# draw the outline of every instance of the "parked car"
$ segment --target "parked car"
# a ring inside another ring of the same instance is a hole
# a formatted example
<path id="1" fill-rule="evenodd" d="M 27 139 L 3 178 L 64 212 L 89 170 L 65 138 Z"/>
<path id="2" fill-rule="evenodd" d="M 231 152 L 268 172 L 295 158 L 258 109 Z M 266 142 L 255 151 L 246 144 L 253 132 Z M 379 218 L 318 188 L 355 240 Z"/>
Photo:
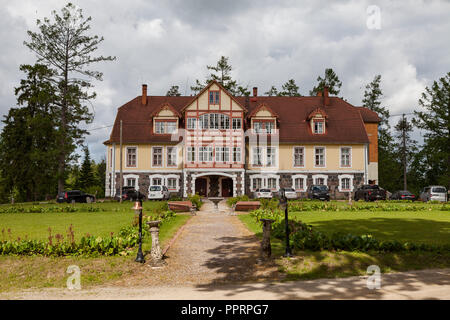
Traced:
<path id="1" fill-rule="evenodd" d="M 258 190 L 257 188 L 255 192 L 254 193 L 254 198 L 258 198 L 256 199 L 263 198 L 271 198 L 273 197 L 272 192 L 270 189 L 266 189 L 260 188 Z"/>
<path id="2" fill-rule="evenodd" d="M 120 198 L 120 189 L 118 188 L 114 197 L 114 200 L 119 201 L 122 196 L 122 201 L 135 201 L 139 193 L 133 186 L 123 186 L 122 189 L 122 195 Z"/>
<path id="3" fill-rule="evenodd" d="M 68 203 L 77 202 L 84 203 L 88 203 L 95 202 L 95 196 L 90 194 L 87 194 L 82 191 L 78 190 L 71 190 L 69 191 L 64 191 L 59 193 L 56 200 L 59 203 L 64 203 L 64 202 Z"/>
<path id="4" fill-rule="evenodd" d="M 167 187 L 166 186 L 154 185 L 152 186 L 150 186 L 149 190 L 148 199 L 155 200 L 159 199 L 160 200 L 166 200 L 170 198 L 170 192 L 169 192 Z"/>
<path id="5" fill-rule="evenodd" d="M 286 198 L 289 199 L 295 199 L 297 198 L 297 194 L 293 188 L 284 188 Z"/>
<path id="6" fill-rule="evenodd" d="M 328 187 L 325 185 L 310 185 L 307 190 L 307 197 L 310 199 L 317 199 L 325 201 L 330 201 L 330 196 Z"/>
<path id="7" fill-rule="evenodd" d="M 355 201 L 362 200 L 368 201 L 381 200 L 386 200 L 386 190 L 383 189 L 377 185 L 363 185 L 360 187 L 355 191 L 354 198 Z"/>
<path id="8" fill-rule="evenodd" d="M 447 195 L 447 189 L 443 186 L 427 186 L 429 187 L 425 187 L 420 195 L 420 200 L 426 202 L 431 200 L 431 201 L 435 200 L 443 202 L 445 202 L 448 200 Z"/>
<path id="9" fill-rule="evenodd" d="M 416 200 L 416 196 L 410 192 L 406 190 L 395 191 L 390 197 L 390 200 L 410 200 L 414 201 Z"/>

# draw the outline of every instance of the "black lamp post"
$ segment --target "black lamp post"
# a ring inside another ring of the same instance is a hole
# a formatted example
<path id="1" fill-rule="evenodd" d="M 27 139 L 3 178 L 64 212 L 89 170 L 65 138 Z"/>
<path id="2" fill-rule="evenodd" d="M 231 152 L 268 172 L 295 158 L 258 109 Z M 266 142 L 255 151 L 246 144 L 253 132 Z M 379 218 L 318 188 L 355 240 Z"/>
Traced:
<path id="1" fill-rule="evenodd" d="M 141 263 L 145 263 L 144 254 L 143 256 L 142 247 L 142 201 L 143 195 L 139 192 L 137 192 L 136 200 L 135 205 L 133 208 L 135 211 L 139 211 L 139 244 L 137 256 L 135 260 L 137 262 Z"/>
<path id="2" fill-rule="evenodd" d="M 290 247 L 289 238 L 289 234 L 288 215 L 288 202 L 286 197 L 284 188 L 280 188 L 280 199 L 279 203 L 281 208 L 284 209 L 285 213 L 285 223 L 286 243 L 286 247 L 284 257 L 292 257 L 293 255 Z"/>

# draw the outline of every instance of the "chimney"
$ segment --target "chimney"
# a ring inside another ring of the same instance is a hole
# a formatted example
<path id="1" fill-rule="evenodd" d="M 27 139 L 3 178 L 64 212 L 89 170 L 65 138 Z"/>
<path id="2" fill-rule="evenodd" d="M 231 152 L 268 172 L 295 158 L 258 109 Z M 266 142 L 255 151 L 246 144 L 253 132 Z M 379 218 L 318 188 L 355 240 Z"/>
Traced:
<path id="1" fill-rule="evenodd" d="M 257 97 L 257 90 L 258 88 L 257 87 L 253 87 L 253 96 L 256 97 Z"/>
<path id="2" fill-rule="evenodd" d="M 329 106 L 329 101 L 328 88 L 329 87 L 325 86 L 323 92 L 324 104 L 325 106 Z"/>
<path id="3" fill-rule="evenodd" d="M 143 84 L 142 87 L 142 104 L 145 105 L 147 104 L 147 84 Z"/>

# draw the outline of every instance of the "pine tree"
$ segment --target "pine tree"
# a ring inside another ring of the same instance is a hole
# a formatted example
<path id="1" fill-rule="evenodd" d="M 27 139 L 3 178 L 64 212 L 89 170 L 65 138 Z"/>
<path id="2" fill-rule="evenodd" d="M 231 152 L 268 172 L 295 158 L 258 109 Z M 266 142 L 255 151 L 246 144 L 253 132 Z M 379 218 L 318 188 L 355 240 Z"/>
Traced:
<path id="1" fill-rule="evenodd" d="M 301 96 L 301 95 L 298 90 L 299 90 L 299 88 L 296 84 L 294 79 L 291 79 L 286 82 L 286 83 L 282 85 L 282 90 L 279 94 L 278 92 L 278 96 Z"/>
<path id="2" fill-rule="evenodd" d="M 19 107 L 11 108 L 3 121 L 4 127 L 1 134 L 0 145 L 0 165 L 3 169 L 2 178 L 7 184 L 10 192 L 13 188 L 18 191 L 20 199 L 15 199 L 25 201 L 40 200 L 49 197 L 53 198 L 56 194 L 57 154 L 58 156 L 57 139 L 58 135 L 55 120 L 51 113 L 56 98 L 53 83 L 49 80 L 53 75 L 52 71 L 43 65 L 37 64 L 33 66 L 23 64 L 19 69 L 26 73 L 26 79 L 21 80 L 20 85 L 15 90 Z"/>
<path id="3" fill-rule="evenodd" d="M 82 164 L 81 167 L 79 178 L 77 185 L 78 185 L 80 189 L 85 190 L 95 185 L 95 178 L 92 166 L 92 162 L 90 158 L 89 148 L 86 145 L 84 148 L 84 159 Z"/>
<path id="4" fill-rule="evenodd" d="M 413 120 L 414 125 L 420 129 L 425 130 L 423 149 L 426 155 L 426 179 L 429 184 L 436 184 L 443 185 L 450 189 L 450 118 L 449 114 L 450 110 L 450 71 L 445 76 L 434 82 L 431 88 L 427 87 L 419 100 L 419 105 L 426 111 L 415 111 L 415 117 Z"/>
<path id="5" fill-rule="evenodd" d="M 330 68 L 326 68 L 325 71 L 324 77 L 323 79 L 320 75 L 317 79 L 318 83 L 318 85 L 311 90 L 310 93 L 311 96 L 315 96 L 320 92 L 322 92 L 325 86 L 328 87 L 328 91 L 330 95 L 337 95 L 339 94 L 342 83 L 339 79 L 336 73 Z"/>
<path id="6" fill-rule="evenodd" d="M 181 96 L 181 93 L 179 91 L 179 86 L 171 86 L 169 90 L 167 91 L 166 96 Z"/>
<path id="7" fill-rule="evenodd" d="M 273 86 L 269 89 L 270 90 L 264 93 L 264 94 L 268 96 L 276 96 L 278 95 L 278 91 L 276 87 L 274 86 Z"/>
<path id="8" fill-rule="evenodd" d="M 58 98 L 54 103 L 58 108 L 54 111 L 53 116 L 58 117 L 59 139 L 58 178 L 58 192 L 63 191 L 66 165 L 71 160 L 70 156 L 78 144 L 82 142 L 84 137 L 88 132 L 77 125 L 83 122 L 88 123 L 92 122 L 93 116 L 85 103 L 95 98 L 96 94 L 92 90 L 91 79 L 102 81 L 102 72 L 87 70 L 91 65 L 98 62 L 115 60 L 115 57 L 90 56 L 104 39 L 96 35 L 92 36 L 87 33 L 90 28 L 91 17 L 84 18 L 81 9 L 77 9 L 73 4 L 69 3 L 61 9 L 61 16 L 56 11 L 52 11 L 54 22 L 47 18 L 42 21 L 37 19 L 38 32 L 28 31 L 31 41 L 23 43 L 37 55 L 38 62 L 44 64 L 51 69 L 53 73 L 52 80 L 55 85 L 56 94 Z"/>

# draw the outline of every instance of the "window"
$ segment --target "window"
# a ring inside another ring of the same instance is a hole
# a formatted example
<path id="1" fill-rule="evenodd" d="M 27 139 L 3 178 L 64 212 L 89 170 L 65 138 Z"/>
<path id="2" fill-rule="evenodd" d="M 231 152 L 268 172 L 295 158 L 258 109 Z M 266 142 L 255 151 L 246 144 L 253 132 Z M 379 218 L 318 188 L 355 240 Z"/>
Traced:
<path id="1" fill-rule="evenodd" d="M 294 150 L 294 167 L 303 167 L 304 165 L 304 147 L 295 147 Z"/>
<path id="2" fill-rule="evenodd" d="M 167 185 L 168 189 L 176 189 L 176 185 L 177 179 L 175 178 L 168 178 L 167 181 Z"/>
<path id="3" fill-rule="evenodd" d="M 267 162 L 267 166 L 275 166 L 276 164 L 276 151 L 275 147 L 267 147 L 267 157 L 266 155 Z"/>
<path id="4" fill-rule="evenodd" d="M 260 133 L 262 129 L 262 123 L 260 122 L 254 122 L 253 124 L 254 132 L 256 133 Z"/>
<path id="5" fill-rule="evenodd" d="M 127 178 L 127 186 L 131 187 L 135 187 L 136 185 L 136 179 L 134 178 Z"/>
<path id="6" fill-rule="evenodd" d="M 222 114 L 220 114 L 220 129 L 229 129 L 230 127 L 229 116 Z"/>
<path id="7" fill-rule="evenodd" d="M 273 131 L 274 127 L 274 123 L 272 122 L 265 122 L 265 129 L 266 133 L 271 134 Z"/>
<path id="8" fill-rule="evenodd" d="M 177 123 L 174 121 L 155 121 L 155 133 L 158 134 L 171 134 L 176 132 L 177 126 L 176 128 Z"/>
<path id="9" fill-rule="evenodd" d="M 175 166 L 177 165 L 176 160 L 176 147 L 167 147 L 167 166 Z"/>
<path id="10" fill-rule="evenodd" d="M 295 189 L 298 190 L 304 190 L 304 179 L 302 178 L 295 178 L 294 183 Z"/>
<path id="11" fill-rule="evenodd" d="M 351 165 L 351 148 L 349 147 L 342 147 L 341 150 L 341 167 L 350 167 Z"/>
<path id="12" fill-rule="evenodd" d="M 213 158 L 213 152 L 212 147 L 208 147 L 202 146 L 204 147 L 199 147 L 199 161 L 202 162 L 211 162 Z"/>
<path id="13" fill-rule="evenodd" d="M 315 120 L 313 121 L 314 127 L 314 133 L 317 134 L 323 134 L 324 132 L 325 126 L 325 122 L 321 120 Z"/>
<path id="14" fill-rule="evenodd" d="M 233 156 L 232 161 L 235 162 L 240 162 L 241 160 L 241 150 L 240 152 L 241 148 L 239 147 L 233 147 L 233 153 L 232 158 Z"/>
<path id="15" fill-rule="evenodd" d="M 325 183 L 325 182 L 324 178 L 316 178 L 315 180 L 315 184 L 318 185 L 324 185 Z"/>
<path id="16" fill-rule="evenodd" d="M 216 147 L 215 152 L 215 161 L 218 162 L 228 162 L 229 160 L 229 148 L 227 147 Z"/>
<path id="17" fill-rule="evenodd" d="M 187 121 L 187 129 L 196 129 L 197 119 L 195 118 L 188 118 Z"/>
<path id="18" fill-rule="evenodd" d="M 187 161 L 190 162 L 195 162 L 195 147 L 187 147 Z"/>
<path id="19" fill-rule="evenodd" d="M 219 114 L 210 114 L 209 117 L 209 129 L 219 129 Z"/>
<path id="20" fill-rule="evenodd" d="M 208 129 L 209 127 L 209 114 L 205 114 L 200 116 L 199 128 L 204 129 Z"/>
<path id="21" fill-rule="evenodd" d="M 315 150 L 315 166 L 318 167 L 324 167 L 325 165 L 325 148 L 321 147 L 316 147 Z"/>
<path id="22" fill-rule="evenodd" d="M 128 147 L 127 150 L 127 167 L 136 167 L 136 163 L 137 159 L 136 156 L 137 152 L 137 148 L 135 147 Z"/>
<path id="23" fill-rule="evenodd" d="M 254 190 L 258 189 L 262 187 L 262 179 L 260 178 L 253 178 L 252 182 L 253 184 L 253 188 Z"/>
<path id="24" fill-rule="evenodd" d="M 163 148 L 161 147 L 153 147 L 153 154 L 152 165 L 155 166 L 162 166 L 162 162 Z"/>
<path id="25" fill-rule="evenodd" d="M 209 94 L 209 103 L 212 104 L 219 104 L 220 98 L 219 91 L 210 91 Z"/>
<path id="26" fill-rule="evenodd" d="M 269 178 L 267 179 L 268 187 L 268 188 L 272 189 L 276 189 L 277 188 L 276 185 L 276 180 L 277 182 L 276 178 Z"/>
<path id="27" fill-rule="evenodd" d="M 152 185 L 159 186 L 163 185 L 162 184 L 162 179 L 160 178 L 152 178 Z M 150 191 L 154 191 L 156 190 L 152 190 Z"/>
<path id="28" fill-rule="evenodd" d="M 255 133 L 261 133 L 263 132 L 269 134 L 273 133 L 275 127 L 275 123 L 272 121 L 254 121 L 253 124 L 253 128 Z"/>
<path id="29" fill-rule="evenodd" d="M 350 190 L 350 179 L 348 178 L 344 178 L 342 179 L 341 180 L 341 186 L 342 190 Z"/>
<path id="30" fill-rule="evenodd" d="M 262 148 L 260 147 L 253 147 L 253 162 L 252 162 L 254 166 L 262 166 Z"/>
<path id="31" fill-rule="evenodd" d="M 235 130 L 240 130 L 242 128 L 241 119 L 242 118 L 233 118 L 232 121 L 232 129 Z"/>
<path id="32" fill-rule="evenodd" d="M 229 116 L 222 114 L 210 113 L 212 114 L 204 114 L 200 116 L 199 127 L 199 128 L 204 129 L 229 129 L 230 127 L 230 123 Z"/>

